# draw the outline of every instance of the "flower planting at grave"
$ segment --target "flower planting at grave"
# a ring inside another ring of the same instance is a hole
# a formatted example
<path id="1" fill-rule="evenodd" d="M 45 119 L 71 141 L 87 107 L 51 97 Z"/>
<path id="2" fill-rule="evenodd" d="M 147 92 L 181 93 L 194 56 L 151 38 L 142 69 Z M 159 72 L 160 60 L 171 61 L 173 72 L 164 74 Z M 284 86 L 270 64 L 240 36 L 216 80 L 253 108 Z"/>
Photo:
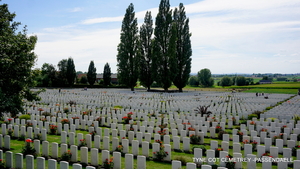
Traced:
<path id="1" fill-rule="evenodd" d="M 8 134 L 11 138 L 12 137 L 14 130 L 11 128 L 9 128 L 8 130 Z"/>
<path id="2" fill-rule="evenodd" d="M 190 128 L 189 126 L 188 131 L 195 131 L 195 128 L 191 127 Z"/>
<path id="3" fill-rule="evenodd" d="M 223 148 L 216 148 L 215 151 L 215 157 L 220 157 L 220 151 L 223 151 Z"/>
<path id="4" fill-rule="evenodd" d="M 159 136 L 160 135 L 162 141 L 165 134 L 166 136 L 166 129 L 164 129 L 159 131 L 158 132 Z"/>
<path id="5" fill-rule="evenodd" d="M 254 140 L 255 141 L 253 141 L 249 144 L 252 144 L 252 151 L 253 151 L 257 150 L 257 146 L 258 142 Z"/>
<path id="6" fill-rule="evenodd" d="M 236 119 L 237 118 L 233 117 L 232 118 L 233 125 L 236 125 Z"/>
<path id="7" fill-rule="evenodd" d="M 237 134 L 239 137 L 239 141 L 242 142 L 243 140 L 243 132 L 239 131 L 238 130 Z"/>
<path id="8" fill-rule="evenodd" d="M 50 128 L 50 134 L 55 135 L 57 134 L 57 126 L 55 125 L 51 125 L 49 126 Z"/>
<path id="9" fill-rule="evenodd" d="M 284 133 L 284 129 L 287 128 L 287 125 L 283 125 L 281 128 L 281 133 Z"/>
<path id="10" fill-rule="evenodd" d="M 68 151 L 63 153 L 61 156 L 61 161 L 65 161 L 69 162 L 71 160 L 72 154 L 70 150 L 68 150 Z"/>
<path id="11" fill-rule="evenodd" d="M 227 154 L 229 155 L 225 157 L 227 158 L 225 162 L 226 166 L 227 169 L 234 169 L 235 167 L 236 162 L 234 162 L 233 156 L 229 154 Z"/>
<path id="12" fill-rule="evenodd" d="M 106 169 L 112 169 L 114 166 L 113 157 L 109 158 L 111 159 L 105 159 L 105 161 L 103 161 L 103 168 Z"/>
<path id="13" fill-rule="evenodd" d="M 40 113 L 45 110 L 41 108 L 38 108 L 38 110 Z"/>
<path id="14" fill-rule="evenodd" d="M 40 118 L 40 121 L 45 122 L 48 120 L 45 118 Z"/>
<path id="15" fill-rule="evenodd" d="M 129 122 L 132 118 L 133 113 L 131 112 L 130 112 L 126 114 L 128 115 L 126 116 L 125 116 L 121 119 L 123 119 L 123 123 L 125 124 L 129 124 Z"/>
<path id="16" fill-rule="evenodd" d="M 118 145 L 115 151 L 120 152 L 122 153 L 123 151 L 123 146 L 122 145 Z"/>
<path id="17" fill-rule="evenodd" d="M 292 156 L 297 156 L 297 150 L 300 149 L 300 145 L 298 145 L 292 148 Z"/>
<path id="18" fill-rule="evenodd" d="M 154 152 L 153 153 L 153 160 L 158 161 L 163 161 L 164 158 L 168 156 L 168 152 L 164 151 L 164 147 L 163 142 L 159 140 L 155 140 L 155 142 L 160 144 L 159 149 L 158 151 Z"/>
<path id="19" fill-rule="evenodd" d="M 26 139 L 25 141 L 25 145 L 22 150 L 22 153 L 24 156 L 29 155 L 33 155 L 35 157 L 37 156 L 36 151 L 32 145 L 31 145 L 33 142 L 34 141 L 30 139 Z"/>
<path id="20" fill-rule="evenodd" d="M 63 110 L 63 112 L 67 114 L 68 112 L 69 114 L 69 108 L 67 107 L 66 106 Z"/>
<path id="21" fill-rule="evenodd" d="M 265 128 L 263 128 L 259 131 L 263 132 L 267 132 L 267 129 Z"/>
<path id="22" fill-rule="evenodd" d="M 79 142 L 80 142 L 78 148 L 87 146 L 86 140 L 84 139 L 80 139 Z"/>
<path id="23" fill-rule="evenodd" d="M 89 133 L 91 136 L 91 137 L 93 141 L 96 134 L 96 131 L 93 131 Z"/>
<path id="24" fill-rule="evenodd" d="M 70 121 L 67 119 L 62 119 L 61 122 L 63 124 L 70 124 Z"/>
<path id="25" fill-rule="evenodd" d="M 5 161 L 2 159 L 0 159 L 0 167 L 1 169 L 5 169 L 6 168 Z"/>
<path id="26" fill-rule="evenodd" d="M 255 121 L 250 121 L 249 124 L 251 125 L 255 125 L 256 124 Z"/>
<path id="27" fill-rule="evenodd" d="M 26 128 L 29 127 L 33 127 L 33 124 L 31 122 L 27 122 L 26 124 Z"/>
<path id="28" fill-rule="evenodd" d="M 220 133 L 218 132 L 222 131 L 222 127 L 219 125 L 218 125 L 215 127 L 216 133 Z"/>
<path id="29" fill-rule="evenodd" d="M 194 134 L 191 134 L 190 137 L 190 143 L 193 144 L 200 144 L 201 138 L 201 137 Z"/>

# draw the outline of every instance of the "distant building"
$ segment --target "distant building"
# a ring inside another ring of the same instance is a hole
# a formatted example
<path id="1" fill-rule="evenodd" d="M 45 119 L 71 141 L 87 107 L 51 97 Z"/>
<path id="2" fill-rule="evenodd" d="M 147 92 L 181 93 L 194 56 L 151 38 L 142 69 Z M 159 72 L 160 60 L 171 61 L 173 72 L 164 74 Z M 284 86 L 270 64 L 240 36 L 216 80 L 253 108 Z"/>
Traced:
<path id="1" fill-rule="evenodd" d="M 117 74 L 113 74 L 112 72 L 111 77 L 111 83 L 114 84 L 118 84 L 118 81 Z M 101 80 L 102 78 L 103 80 L 103 73 L 99 74 L 97 74 L 96 77 L 96 81 L 98 84 Z M 78 74 L 77 77 L 79 79 L 84 76 L 87 76 L 87 74 Z"/>
<path id="2" fill-rule="evenodd" d="M 261 80 L 260 79 L 259 84 L 272 84 L 272 81 L 270 80 Z"/>
<path id="3" fill-rule="evenodd" d="M 113 74 L 112 72 L 111 77 L 111 83 L 114 84 L 118 84 L 118 81 L 117 74 Z M 99 83 L 102 78 L 103 80 L 103 73 L 99 74 L 97 74 L 96 78 L 96 82 Z"/>

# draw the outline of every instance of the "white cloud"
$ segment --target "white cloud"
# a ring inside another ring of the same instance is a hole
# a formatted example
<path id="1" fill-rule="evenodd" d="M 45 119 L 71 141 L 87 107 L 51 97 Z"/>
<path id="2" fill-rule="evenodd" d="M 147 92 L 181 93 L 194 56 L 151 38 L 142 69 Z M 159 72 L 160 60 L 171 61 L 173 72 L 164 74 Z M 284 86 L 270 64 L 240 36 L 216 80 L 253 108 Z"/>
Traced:
<path id="1" fill-rule="evenodd" d="M 192 63 L 192 72 L 197 72 L 201 69 L 206 67 L 211 69 L 212 73 L 247 73 L 266 72 L 295 73 L 299 72 L 299 67 L 294 63 L 299 63 L 300 48 L 299 50 L 300 40 L 297 38 L 300 34 L 300 1 L 296 0 L 276 0 L 268 1 L 254 0 L 250 1 L 230 0 L 207 0 L 192 4 L 185 5 L 187 14 L 190 19 L 190 27 L 193 50 Z M 60 60 L 72 56 L 75 62 L 77 70 L 87 71 L 90 60 L 94 60 L 97 68 L 101 73 L 105 63 L 108 62 L 112 68 L 112 72 L 116 72 L 116 60 L 117 48 L 123 16 L 116 16 L 112 17 L 107 17 L 91 18 L 69 25 L 44 29 L 37 33 L 39 40 L 35 51 L 39 55 L 38 68 L 45 62 L 51 63 L 56 65 Z M 142 11 L 136 11 L 136 16 L 139 21 L 139 27 L 143 22 L 144 17 L 147 10 Z M 147 11 L 151 11 L 153 19 L 156 17 L 158 8 L 152 8 Z M 111 26 L 112 22 L 119 22 L 119 27 Z M 103 23 L 97 29 L 98 23 Z"/>
<path id="2" fill-rule="evenodd" d="M 75 8 L 69 10 L 69 12 L 78 12 L 83 11 L 83 9 L 79 7 L 75 7 Z"/>
<path id="3" fill-rule="evenodd" d="M 119 16 L 120 17 L 104 17 L 98 18 L 88 19 L 81 22 L 83 24 L 88 24 L 86 25 L 91 24 L 101 23 L 108 22 L 113 22 L 122 21 L 123 17 Z"/>

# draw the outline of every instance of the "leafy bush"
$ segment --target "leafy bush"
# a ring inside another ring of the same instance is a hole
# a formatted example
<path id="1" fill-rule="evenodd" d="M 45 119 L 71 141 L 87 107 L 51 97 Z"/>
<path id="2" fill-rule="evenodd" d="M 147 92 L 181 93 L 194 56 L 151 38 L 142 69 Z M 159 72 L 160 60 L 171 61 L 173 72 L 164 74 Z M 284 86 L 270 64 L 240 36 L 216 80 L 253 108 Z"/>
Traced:
<path id="1" fill-rule="evenodd" d="M 51 113 L 49 112 L 43 112 L 42 115 L 45 116 L 51 116 Z"/>
<path id="2" fill-rule="evenodd" d="M 272 107 L 268 107 L 264 110 L 268 110 L 272 109 Z"/>
<path id="3" fill-rule="evenodd" d="M 258 115 L 256 114 L 252 114 L 248 115 L 248 120 L 252 120 L 252 118 L 258 118 Z"/>
<path id="4" fill-rule="evenodd" d="M 24 115 L 19 116 L 20 121 L 21 119 L 30 120 L 30 115 L 26 114 Z"/>
<path id="5" fill-rule="evenodd" d="M 240 120 L 240 124 L 247 124 L 247 120 Z"/>
<path id="6" fill-rule="evenodd" d="M 182 165 L 186 165 L 186 164 L 188 160 L 186 157 L 182 156 L 175 156 L 174 159 L 175 160 L 181 161 Z"/>
<path id="7" fill-rule="evenodd" d="M 260 119 L 260 115 L 263 113 L 260 111 L 255 111 L 251 114 L 256 114 L 257 115 L 257 119 Z M 252 120 L 251 118 L 250 120 Z"/>

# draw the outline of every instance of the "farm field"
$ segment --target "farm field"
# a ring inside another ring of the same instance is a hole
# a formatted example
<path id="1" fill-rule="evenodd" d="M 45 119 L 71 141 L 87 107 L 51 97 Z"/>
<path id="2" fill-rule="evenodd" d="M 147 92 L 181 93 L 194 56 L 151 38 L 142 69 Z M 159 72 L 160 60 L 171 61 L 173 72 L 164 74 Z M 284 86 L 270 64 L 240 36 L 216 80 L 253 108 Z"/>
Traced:
<path id="1" fill-rule="evenodd" d="M 37 156 L 57 160 L 58 169 L 63 151 L 70 150 L 72 154 L 77 154 L 77 159 L 68 161 L 71 169 L 73 163 L 80 163 L 84 166 L 97 162 L 96 167 L 104 167 L 103 156 L 108 158 L 114 156 L 115 164 L 123 168 L 132 163 L 132 168 L 139 168 L 143 165 L 147 168 L 171 168 L 180 164 L 180 168 L 193 168 L 195 163 L 194 158 L 225 158 L 229 154 L 235 158 L 240 157 L 247 157 L 247 153 L 259 158 L 264 154 L 280 158 L 286 157 L 286 153 L 291 153 L 291 159 L 296 160 L 297 156 L 293 154 L 292 147 L 299 145 L 298 136 L 298 126 L 294 118 L 294 114 L 300 114 L 299 106 L 300 102 L 300 97 L 292 94 L 268 94 L 268 100 L 261 96 L 257 97 L 252 93 L 230 93 L 231 89 L 225 89 L 217 91 L 197 90 L 192 89 L 183 93 L 149 93 L 142 90 L 134 92 L 122 89 L 89 89 L 85 91 L 78 89 L 65 89 L 60 93 L 56 90 L 48 90 L 41 94 L 42 101 L 37 102 L 26 102 L 26 109 L 28 120 L 22 119 L 21 113 L 17 119 L 12 119 L 9 115 L 5 115 L 1 122 L 1 146 L 3 150 L 3 159 L 7 158 L 6 152 L 10 151 L 14 154 L 21 153 L 26 141 L 19 138 L 25 134 L 25 138 L 34 139 L 40 143 Z M 209 106 L 207 110 L 213 113 L 208 117 L 202 116 L 195 110 L 200 106 Z M 203 167 L 208 166 L 226 166 L 225 162 L 202 162 Z M 282 144 L 283 152 L 274 152 L 280 145 L 273 137 L 278 136 L 278 140 L 281 140 L 280 134 L 286 142 Z M 10 150 L 5 149 L 7 139 L 6 135 L 10 135 Z M 235 164 L 245 168 L 249 167 L 247 162 L 239 162 Z M 50 125 L 54 125 L 58 128 L 55 134 L 51 133 Z M 270 168 L 279 168 L 288 164 L 272 164 Z M 263 168 L 264 163 L 250 163 L 258 168 Z M 49 143 L 48 148 L 48 153 L 42 143 L 46 141 Z M 163 151 L 163 156 L 159 158 L 154 154 Z M 87 145 L 81 146 L 81 139 L 85 139 Z M 222 149 L 220 156 L 215 153 L 218 148 Z M 133 154 L 132 158 L 125 158 L 125 154 Z M 35 169 L 40 163 L 34 160 Z M 45 160 L 45 168 L 48 168 L 48 160 Z M 83 162 L 83 157 L 87 157 L 87 163 Z M 22 165 L 27 166 L 25 157 Z M 97 155 L 93 154 L 93 149 L 98 151 Z M 74 146 L 83 148 L 74 150 Z M 265 151 L 257 151 L 262 147 Z M 121 152 L 119 156 L 113 152 Z M 196 142 L 192 140 L 194 136 L 195 134 Z M 282 111 L 289 109 L 286 114 Z M 118 145 L 123 148 L 117 150 Z M 204 154 L 199 156 L 199 151 Z M 145 156 L 145 161 L 140 158 Z M 274 148 L 270 151 L 270 146 Z"/>

